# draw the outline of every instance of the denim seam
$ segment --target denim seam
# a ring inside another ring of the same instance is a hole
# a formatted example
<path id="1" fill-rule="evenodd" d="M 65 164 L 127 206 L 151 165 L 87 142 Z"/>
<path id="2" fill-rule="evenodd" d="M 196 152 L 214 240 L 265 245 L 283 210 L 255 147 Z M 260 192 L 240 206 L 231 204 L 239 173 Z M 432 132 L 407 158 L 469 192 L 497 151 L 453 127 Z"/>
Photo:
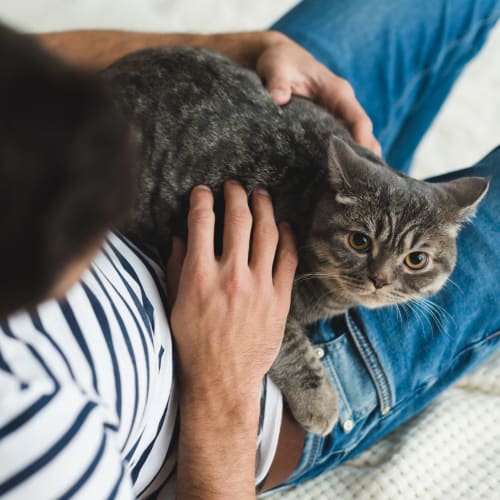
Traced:
<path id="1" fill-rule="evenodd" d="M 463 43 L 467 39 L 471 37 L 471 32 L 462 37 L 458 38 L 446 45 L 435 63 L 422 69 L 419 73 L 413 76 L 400 97 L 395 103 L 391 110 L 391 115 L 386 125 L 378 135 L 378 141 L 383 142 L 387 133 L 392 127 L 396 114 L 401 108 L 411 90 L 424 76 L 432 72 L 440 65 L 442 61 L 452 49 Z M 476 23 L 472 29 L 474 30 L 474 36 L 476 36 L 478 29 L 494 20 L 495 23 L 500 15 L 500 9 L 486 18 L 484 18 Z M 412 111 L 413 111 L 422 105 L 423 99 L 419 99 L 412 107 Z"/>
<path id="2" fill-rule="evenodd" d="M 348 408 L 349 417 L 350 419 L 355 418 L 356 420 L 360 418 L 364 418 L 373 408 L 372 404 L 368 401 L 364 406 L 358 407 L 356 406 L 355 412 L 352 407 L 352 406 L 349 402 L 339 378 L 333 362 L 332 363 L 329 358 L 327 359 L 328 366 L 332 367 L 333 376 L 335 377 L 338 386 L 342 392 L 341 396 L 344 402 L 345 407 Z M 341 346 L 338 341 L 343 337 L 338 337 L 338 338 L 321 343 L 315 344 L 315 346 L 322 346 L 333 353 L 341 350 L 343 346 Z M 346 344 L 348 341 L 346 338 Z M 362 365 L 365 366 L 364 362 Z"/>
<path id="3" fill-rule="evenodd" d="M 327 357 L 325 363 L 326 365 L 327 363 L 330 369 L 329 371 L 335 379 L 335 383 L 337 391 L 337 396 L 341 399 L 344 404 L 344 407 L 346 411 L 346 415 L 345 416 L 347 420 L 352 419 L 353 415 L 352 409 L 348 402 L 348 401 L 341 383 L 334 365 Z"/>
<path id="4" fill-rule="evenodd" d="M 500 336 L 500 331 L 496 331 L 477 341 L 468 345 L 453 357 L 450 362 L 445 365 L 444 368 L 440 367 L 439 373 L 446 372 L 466 353 L 477 348 L 490 341 L 495 339 Z M 439 379 L 439 375 L 425 378 L 414 391 L 410 397 L 426 389 L 431 385 L 432 385 Z M 402 401 L 405 401 L 409 398 L 406 398 Z"/>
<path id="5" fill-rule="evenodd" d="M 418 395 L 429 388 L 435 381 L 440 379 L 442 373 L 445 373 L 453 367 L 463 354 L 499 337 L 500 337 L 500 331 L 491 334 L 479 341 L 466 347 L 451 360 L 445 367 L 440 369 L 438 375 L 428 379 L 422 383 L 409 395 L 395 405 L 393 409 L 395 411 L 399 411 L 403 407 L 404 407 Z"/>
<path id="6" fill-rule="evenodd" d="M 393 418 L 396 413 L 399 412 L 408 406 L 415 398 L 423 392 L 429 389 L 432 384 L 431 381 L 436 381 L 441 377 L 439 375 L 429 379 L 424 383 L 420 384 L 411 394 L 395 404 L 391 409 L 391 414 Z M 467 347 L 456 356 L 452 360 L 444 369 L 440 370 L 440 374 L 448 371 L 459 359 L 461 355 L 475 348 L 500 336 L 500 331 L 491 334 L 479 341 Z M 370 427 L 360 434 L 354 443 L 349 443 L 349 445 L 339 450 L 338 453 L 343 453 L 344 456 L 357 447 L 360 442 L 364 440 L 367 435 L 375 429 Z M 385 417 L 381 417 L 378 422 L 382 422 Z"/>
<path id="7" fill-rule="evenodd" d="M 496 331 L 492 333 L 474 343 L 467 346 L 456 355 L 448 366 L 451 366 L 455 361 L 457 359 L 465 353 L 477 347 L 494 339 L 499 336 L 500 336 L 500 331 Z"/>
<path id="8" fill-rule="evenodd" d="M 378 395 L 380 410 L 382 412 L 387 408 L 391 408 L 393 403 L 389 385 L 387 378 L 383 370 L 376 354 L 367 337 L 355 324 L 350 317 L 349 313 L 346 313 L 346 322 L 352 337 L 365 363 L 368 370 L 372 376 Z"/>

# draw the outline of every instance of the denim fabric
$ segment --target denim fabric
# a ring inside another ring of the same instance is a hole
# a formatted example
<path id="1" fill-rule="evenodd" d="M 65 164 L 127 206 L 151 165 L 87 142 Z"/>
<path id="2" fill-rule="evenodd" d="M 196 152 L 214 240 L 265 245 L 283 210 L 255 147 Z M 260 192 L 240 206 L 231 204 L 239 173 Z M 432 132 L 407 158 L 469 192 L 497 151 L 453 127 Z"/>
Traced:
<path id="1" fill-rule="evenodd" d="M 464 226 L 458 238 L 458 263 L 450 279 L 440 292 L 425 303 L 374 310 L 359 308 L 350 312 L 343 318 L 320 322 L 311 329 L 312 340 L 322 355 L 321 360 L 339 395 L 340 420 L 330 435 L 322 438 L 308 433 L 300 463 L 286 484 L 298 484 L 353 457 L 416 414 L 459 377 L 500 347 L 500 230 L 500 146 L 472 168 L 433 179 L 443 181 L 465 175 L 489 176 L 492 184 L 472 223 Z M 320 60 L 352 84 L 360 101 L 374 122 L 375 133 L 381 142 L 389 163 L 402 170 L 407 169 L 414 150 L 464 66 L 479 50 L 500 13 L 500 2 L 476 0 L 423 1 L 389 0 L 379 2 L 364 0 L 305 0 L 273 26 L 307 48 Z"/>
<path id="2" fill-rule="evenodd" d="M 375 134 L 381 143 L 387 161 L 394 168 L 407 171 L 414 151 L 463 68 L 481 48 L 491 28 L 500 16 L 500 2 L 496 0 L 304 0 L 271 27 L 286 34 L 314 54 L 317 59 L 351 83 L 360 102 L 372 120 Z"/>

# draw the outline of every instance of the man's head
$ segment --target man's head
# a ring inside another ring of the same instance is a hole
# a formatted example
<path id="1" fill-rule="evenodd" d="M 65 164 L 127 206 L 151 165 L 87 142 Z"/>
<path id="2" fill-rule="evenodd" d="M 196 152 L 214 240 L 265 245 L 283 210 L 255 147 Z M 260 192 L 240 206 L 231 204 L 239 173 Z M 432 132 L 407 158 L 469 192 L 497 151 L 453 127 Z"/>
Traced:
<path id="1" fill-rule="evenodd" d="M 0 25 L 0 319 L 18 308 L 32 306 L 47 296 L 68 267 L 97 247 L 108 229 L 121 223 L 134 201 L 137 176 L 135 151 L 125 122 L 114 106 L 110 97 L 95 76 L 67 65 L 47 53 L 31 39 Z"/>

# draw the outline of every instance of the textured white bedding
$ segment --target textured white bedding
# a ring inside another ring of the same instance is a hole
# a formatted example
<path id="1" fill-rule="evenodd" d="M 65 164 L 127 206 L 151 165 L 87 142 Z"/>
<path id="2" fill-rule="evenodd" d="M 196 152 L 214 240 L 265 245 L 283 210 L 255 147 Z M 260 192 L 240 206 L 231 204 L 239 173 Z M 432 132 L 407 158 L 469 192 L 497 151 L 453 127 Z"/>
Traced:
<path id="1" fill-rule="evenodd" d="M 487 499 L 496 500 L 500 498 L 500 352 L 448 391 L 419 416 L 362 454 L 359 458 L 292 491 L 271 496 L 288 500 L 325 499 L 397 500 L 420 499 Z M 0 0 L 0 19 L 30 31 L 45 31 L 87 27 L 118 28 L 173 31 L 221 31 L 264 28 L 297 1 L 293 0 L 189 0 L 12 0 Z M 467 68 L 416 154 L 413 173 L 420 178 L 467 166 L 477 160 L 500 142 L 500 25 L 492 34 L 486 47 L 476 60 Z"/>

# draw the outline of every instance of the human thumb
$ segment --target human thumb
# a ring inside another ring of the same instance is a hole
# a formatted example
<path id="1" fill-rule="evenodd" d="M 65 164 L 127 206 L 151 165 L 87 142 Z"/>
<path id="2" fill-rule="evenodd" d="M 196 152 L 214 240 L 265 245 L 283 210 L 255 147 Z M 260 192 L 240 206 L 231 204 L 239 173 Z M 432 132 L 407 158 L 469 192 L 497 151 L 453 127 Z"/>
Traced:
<path id="1" fill-rule="evenodd" d="M 287 104 L 291 98 L 291 90 L 290 86 L 286 85 L 281 82 L 276 82 L 270 81 L 266 86 L 276 104 L 281 105 Z"/>

